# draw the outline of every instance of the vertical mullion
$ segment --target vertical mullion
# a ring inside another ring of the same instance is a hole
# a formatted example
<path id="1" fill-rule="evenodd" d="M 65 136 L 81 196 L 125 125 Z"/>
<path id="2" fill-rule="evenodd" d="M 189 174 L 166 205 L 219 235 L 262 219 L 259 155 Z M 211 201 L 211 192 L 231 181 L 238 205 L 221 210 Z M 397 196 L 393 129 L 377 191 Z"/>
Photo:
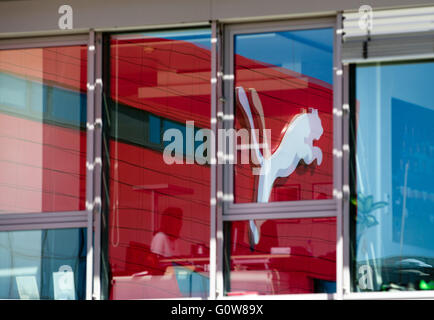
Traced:
<path id="1" fill-rule="evenodd" d="M 228 55 L 224 62 L 229 63 L 225 66 L 226 70 L 225 77 L 226 75 L 225 84 L 225 107 L 222 115 L 228 115 L 229 117 L 227 121 L 224 117 L 224 130 L 230 130 L 234 128 L 235 118 L 234 92 L 235 72 L 235 47 L 234 40 L 235 36 L 233 32 L 226 33 L 228 37 L 226 42 L 228 45 L 224 52 Z M 230 160 L 225 166 L 227 172 L 225 175 L 226 180 L 223 194 L 229 195 L 229 201 L 225 200 L 225 207 L 226 207 L 234 203 L 235 199 L 234 194 L 234 172 L 235 164 L 232 164 Z M 236 140 L 234 146 L 235 150 L 228 150 L 226 146 L 226 140 L 223 144 L 225 148 L 222 155 L 227 156 L 227 152 L 235 157 L 236 153 Z M 226 164 L 226 159 L 224 156 L 223 160 Z"/>
<path id="2" fill-rule="evenodd" d="M 95 96 L 94 115 L 95 119 L 94 138 L 94 154 L 95 160 L 93 178 L 94 176 L 94 193 L 93 195 L 95 200 L 94 219 L 94 241 L 93 282 L 93 298 L 99 300 L 101 296 L 101 284 L 100 280 L 101 260 L 101 210 L 102 198 L 101 194 L 102 180 L 102 88 L 103 85 L 102 80 L 102 34 L 97 32 L 95 39 Z"/>
<path id="3" fill-rule="evenodd" d="M 342 83 L 343 73 L 341 60 L 342 26 L 342 14 L 339 12 L 336 17 L 336 22 L 334 31 L 334 65 L 333 98 L 333 110 L 334 144 L 334 148 L 337 152 L 333 152 L 334 158 L 333 172 L 335 193 L 337 210 L 336 237 L 336 299 L 342 299 L 343 295 L 343 262 L 344 258 L 343 249 L 343 210 L 342 205 L 344 196 L 342 179 L 343 175 L 342 169 L 343 165 L 342 163 L 344 150 L 342 142 L 343 141 L 342 136 L 343 133 L 342 128 L 343 115 L 342 104 Z"/>
<path id="4" fill-rule="evenodd" d="M 350 153 L 350 85 L 349 87 L 350 79 L 350 70 L 349 65 L 343 65 L 343 103 L 346 107 L 346 112 L 344 113 L 343 132 L 343 141 L 344 145 L 348 146 L 349 150 L 344 152 L 343 177 L 343 183 L 350 188 L 350 160 L 351 162 Z M 344 248 L 343 255 L 344 256 L 343 263 L 343 291 L 344 295 L 349 294 L 351 290 L 350 275 L 350 223 L 351 219 L 350 214 L 350 193 L 348 196 L 344 198 L 343 209 L 346 214 L 344 215 L 343 234 L 343 244 Z"/>
<path id="5" fill-rule="evenodd" d="M 92 29 L 89 33 L 88 49 L 87 54 L 87 132 L 86 175 L 86 209 L 88 217 L 87 228 L 87 247 L 86 270 L 86 300 L 92 300 L 93 260 L 93 186 L 94 146 L 94 90 L 95 86 L 94 73 L 95 61 L 94 63 L 95 53 L 95 34 Z"/>
<path id="6" fill-rule="evenodd" d="M 215 159 L 215 145 L 217 129 L 217 116 L 216 112 L 217 108 L 217 35 L 217 22 L 212 20 L 211 31 L 211 130 L 213 134 L 211 145 L 210 166 L 211 173 L 210 182 L 210 262 L 210 274 L 209 299 L 216 300 L 216 286 L 217 264 L 217 246 L 216 242 L 217 228 L 217 219 L 216 214 L 217 200 L 217 194 L 216 190 L 217 186 L 217 165 Z"/>
<path id="7" fill-rule="evenodd" d="M 216 157 L 217 173 L 217 179 L 216 183 L 217 188 L 216 199 L 217 206 L 216 211 L 217 219 L 216 238 L 217 250 L 216 273 L 216 294 L 217 298 L 221 297 L 224 293 L 223 267 L 223 263 L 224 256 L 223 252 L 224 248 L 223 243 L 224 242 L 223 235 L 223 212 L 224 204 L 218 196 L 223 194 L 225 181 L 224 166 L 219 158 L 220 147 L 221 143 L 218 139 L 218 135 L 216 131 L 216 148 L 218 152 Z M 223 88 L 223 75 L 224 47 L 224 42 L 223 31 L 221 25 L 217 25 L 217 35 L 218 39 L 217 46 L 217 103 L 216 117 L 217 131 L 222 129 L 223 124 L 221 118 L 217 116 L 217 115 L 222 114 L 224 109 Z"/>

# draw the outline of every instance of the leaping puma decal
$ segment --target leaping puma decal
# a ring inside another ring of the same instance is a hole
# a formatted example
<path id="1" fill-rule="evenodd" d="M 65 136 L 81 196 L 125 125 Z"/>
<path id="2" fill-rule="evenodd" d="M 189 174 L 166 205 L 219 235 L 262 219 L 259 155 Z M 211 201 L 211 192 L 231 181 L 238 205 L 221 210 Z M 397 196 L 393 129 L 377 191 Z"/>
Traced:
<path id="1" fill-rule="evenodd" d="M 261 153 L 258 142 L 259 137 L 252 134 L 254 149 L 254 153 L 260 166 L 260 172 L 257 195 L 257 202 L 264 203 L 268 202 L 275 180 L 280 177 L 287 177 L 291 175 L 297 167 L 299 162 L 302 160 L 308 165 L 317 159 L 317 165 L 321 165 L 323 156 L 321 149 L 313 145 L 313 140 L 319 140 L 323 133 L 323 128 L 318 113 L 318 109 L 310 109 L 311 113 L 301 113 L 294 117 L 284 130 L 284 133 L 279 145 L 272 153 L 270 152 L 271 146 L 267 144 L 268 139 L 264 136 L 264 154 Z M 249 100 L 245 91 L 242 87 L 236 87 L 236 93 L 237 101 L 241 108 L 251 128 L 255 129 L 252 113 Z M 249 89 L 253 106 L 259 115 L 263 129 L 265 129 L 265 124 L 263 108 L 258 95 L 255 89 Z M 250 225 L 254 238 L 255 245 L 259 242 L 259 236 L 258 229 L 254 221 L 250 221 Z"/>

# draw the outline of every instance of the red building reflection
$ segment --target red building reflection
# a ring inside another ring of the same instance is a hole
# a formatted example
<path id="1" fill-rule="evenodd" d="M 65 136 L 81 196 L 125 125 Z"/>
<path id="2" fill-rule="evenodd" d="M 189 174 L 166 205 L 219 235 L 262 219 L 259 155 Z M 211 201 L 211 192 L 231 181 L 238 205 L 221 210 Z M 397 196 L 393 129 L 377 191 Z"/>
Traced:
<path id="1" fill-rule="evenodd" d="M 2 147 L 0 153 L 0 212 L 44 212 L 85 210 L 86 142 L 86 94 L 87 46 L 73 46 L 30 49 L 8 50 L 0 50 L 0 142 Z"/>
<path id="2" fill-rule="evenodd" d="M 111 203 L 110 220 L 110 263 L 113 277 L 111 299 L 198 296 L 207 297 L 209 284 L 209 227 L 210 175 L 209 166 L 194 164 L 165 165 L 162 155 L 163 141 L 136 141 L 128 144 L 128 129 L 125 138 L 120 130 L 110 144 L 111 165 L 110 194 Z M 150 119 L 148 126 L 137 130 L 151 131 L 184 127 L 186 121 L 194 121 L 197 129 L 210 127 L 210 51 L 191 42 L 157 38 L 125 39 L 111 40 L 111 97 L 117 104 L 115 108 L 119 119 L 128 114 L 121 108 L 135 108 L 144 112 L 135 118 L 149 119 L 149 115 L 159 118 L 159 125 L 152 127 Z M 268 234 L 252 253 L 246 244 L 244 223 L 233 223 L 233 233 L 238 232 L 238 238 L 231 237 L 231 292 L 245 292 L 253 291 L 262 294 L 308 292 L 319 291 L 324 284 L 335 280 L 335 220 L 330 218 L 325 221 L 311 219 L 300 223 L 293 221 L 276 222 L 268 221 L 262 225 L 261 233 Z M 315 106 L 320 112 L 324 129 L 323 138 L 318 143 L 324 153 L 324 163 L 319 168 L 300 165 L 293 177 L 279 180 L 274 189 L 271 201 L 318 199 L 330 198 L 332 187 L 332 87 L 323 82 L 241 57 L 236 57 L 237 83 L 256 88 L 263 102 L 267 126 L 272 130 L 272 144 L 276 145 L 283 127 L 300 109 Z M 170 257 L 152 251 L 152 244 L 164 219 L 165 210 L 170 207 L 182 210 L 182 220 L 172 219 L 172 223 L 179 223 L 179 237 Z M 250 165 L 237 165 L 235 175 L 235 198 L 237 202 L 254 202 L 255 182 Z M 282 247 L 292 249 L 285 257 L 272 253 Z M 300 242 L 290 238 L 294 232 L 305 239 Z M 323 237 L 313 237 L 318 231 Z M 251 259 L 262 262 L 250 264 Z"/>
<path id="3" fill-rule="evenodd" d="M 110 272 L 110 298 L 115 299 L 207 296 L 209 288 L 210 192 L 210 166 L 195 164 L 165 164 L 162 154 L 165 146 L 162 136 L 165 129 L 185 127 L 185 121 L 194 121 L 195 129 L 210 128 L 211 87 L 210 82 L 211 53 L 209 49 L 193 41 L 153 37 L 123 39 L 113 37 L 110 46 L 110 95 L 108 99 L 110 136 L 106 146 L 109 156 L 109 174 L 106 188 L 110 202 L 108 228 L 108 260 Z M 58 48 L 11 50 L 0 51 L 0 79 L 16 89 L 25 88 L 26 96 L 23 100 L 11 90 L 1 94 L 0 137 L 3 148 L 0 154 L 0 210 L 7 212 L 68 211 L 85 209 L 86 135 L 86 46 Z M 318 220 L 308 219 L 304 221 L 266 221 L 261 226 L 261 241 L 252 251 L 247 240 L 245 222 L 232 222 L 230 240 L 230 291 L 238 293 L 255 292 L 259 294 L 313 292 L 335 279 L 335 219 Z M 330 85 L 306 76 L 237 56 L 236 61 L 236 84 L 256 88 L 264 106 L 266 126 L 272 130 L 272 146 L 278 144 L 282 128 L 303 108 L 316 107 L 319 111 L 324 129 L 323 137 L 317 144 L 324 152 L 324 161 L 319 167 L 300 164 L 294 175 L 276 182 L 270 201 L 281 201 L 332 198 L 332 90 Z M 256 183 L 249 164 L 235 166 L 235 202 L 255 202 Z M 184 161 L 192 155 L 185 152 Z"/>

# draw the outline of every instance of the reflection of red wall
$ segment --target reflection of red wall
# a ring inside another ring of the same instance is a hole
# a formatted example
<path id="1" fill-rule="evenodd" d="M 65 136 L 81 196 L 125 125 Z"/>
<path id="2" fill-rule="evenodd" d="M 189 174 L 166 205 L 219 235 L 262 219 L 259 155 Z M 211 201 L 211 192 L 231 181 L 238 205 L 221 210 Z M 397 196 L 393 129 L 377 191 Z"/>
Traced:
<path id="1" fill-rule="evenodd" d="M 33 95 L 31 89 L 42 83 L 44 89 L 63 88 L 76 95 L 86 92 L 87 64 L 87 46 L 76 46 L 5 50 L 0 50 L 0 74 L 11 76 L 17 80 L 20 98 L 7 105 L 18 96 L 13 93 L 5 102 L 0 115 L 0 139 L 2 148 L 0 152 L 0 210 L 10 212 L 72 211 L 85 209 L 85 195 L 86 133 L 78 128 L 81 123 L 77 123 L 77 119 L 71 120 L 76 127 L 74 129 L 45 123 L 40 120 L 51 119 L 60 114 L 65 110 L 63 105 L 54 105 L 48 96 L 42 96 L 42 91 L 38 91 L 37 96 Z M 53 119 L 61 124 L 64 119 Z M 81 105 L 74 106 L 79 112 Z M 38 107 L 42 105 L 43 109 L 38 111 Z M 14 115 L 7 115 L 4 111 Z"/>
<path id="2" fill-rule="evenodd" d="M 202 128 L 210 128 L 210 51 L 199 47 L 187 42 L 156 38 L 148 39 L 126 40 L 111 40 L 111 93 L 114 100 L 136 108 L 146 110 L 159 116 L 183 123 L 187 120 L 195 121 L 195 125 Z"/>
<path id="3" fill-rule="evenodd" d="M 277 148 L 283 136 L 285 126 L 290 123 L 294 116 L 301 113 L 303 109 L 308 113 L 310 108 L 318 109 L 324 132 L 322 136 L 318 141 L 314 141 L 314 146 L 318 146 L 323 151 L 323 163 L 318 167 L 315 162 L 309 166 L 300 164 L 294 173 L 290 177 L 277 179 L 269 201 L 307 200 L 316 199 L 326 199 L 332 197 L 332 181 L 333 159 L 332 155 L 333 143 L 333 130 L 332 117 L 333 93 L 331 84 L 282 68 L 262 63 L 237 55 L 235 59 L 235 87 L 241 86 L 246 89 L 255 88 L 259 95 L 264 111 L 266 129 L 271 129 L 271 149 L 273 150 Z M 248 164 L 237 164 L 235 168 L 234 194 L 235 202 L 241 203 L 246 202 L 254 202 L 256 198 L 257 176 L 252 175 L 252 166 Z M 243 118 L 239 107 L 237 105 L 235 127 L 240 128 L 246 127 L 239 121 Z M 323 188 L 321 192 L 315 192 L 312 186 L 319 183 L 328 185 Z M 256 114 L 255 122 L 258 130 L 259 118 Z M 294 185 L 298 185 L 298 192 L 294 190 Z"/>
<path id="4" fill-rule="evenodd" d="M 45 84 L 58 86 L 82 92 L 86 92 L 87 66 L 87 46 L 82 46 L 53 47 L 45 48 L 24 49 L 8 50 L 0 50 L 0 72 L 12 74 L 31 80 L 40 81 Z"/>
<path id="5" fill-rule="evenodd" d="M 86 146 L 86 132 L 42 123 L 0 113 L 0 144 L 2 148 L 0 152 L 0 208 L 7 212 L 28 212 L 84 210 L 85 206 Z"/>
<path id="6" fill-rule="evenodd" d="M 210 176 L 209 167 L 195 164 L 183 165 L 165 165 L 161 152 L 112 140 L 110 144 L 110 186 L 109 259 L 112 276 L 111 298 L 153 298 L 182 296 L 173 275 L 167 274 L 173 260 L 184 266 L 190 266 L 207 277 L 206 267 L 208 263 L 210 227 L 209 216 L 210 190 Z M 158 38 L 133 40 L 111 39 L 111 97 L 114 101 L 155 114 L 163 118 L 183 123 L 187 120 L 193 120 L 198 128 L 210 128 L 210 52 L 191 43 Z M 291 193 L 303 199 L 312 197 L 312 183 L 331 183 L 331 87 L 312 79 L 308 81 L 298 79 L 292 74 L 276 68 L 264 70 L 273 73 L 269 80 L 258 79 L 256 87 L 260 93 L 267 117 L 267 124 L 273 128 L 274 144 L 287 117 L 298 112 L 300 108 L 290 108 L 289 114 L 287 102 L 276 104 L 275 99 L 263 97 L 260 89 L 266 89 L 265 93 L 286 99 L 290 96 L 297 101 L 319 109 L 325 132 L 321 141 L 324 154 L 324 162 L 320 171 L 315 170 L 315 175 L 310 168 L 297 172 L 297 178 L 283 184 L 291 189 Z M 324 249 L 321 242 L 311 241 L 316 253 L 301 260 L 286 261 L 276 270 L 286 284 L 281 286 L 280 293 L 289 291 L 285 285 L 307 282 L 311 276 L 321 273 L 324 279 L 334 281 L 334 262 L 332 257 L 327 263 L 317 262 L 319 256 L 327 251 L 333 256 L 333 250 Z M 152 240 L 159 228 L 162 212 L 169 207 L 181 208 L 183 212 L 178 250 L 175 256 L 166 259 L 150 251 Z M 251 201 L 254 188 L 254 180 L 247 173 L 241 182 L 244 191 L 237 190 L 239 196 Z M 286 230 L 308 239 L 312 238 L 312 229 L 295 224 L 293 229 Z M 281 79 L 275 79 L 276 75 L 280 77 L 292 77 L 296 88 L 281 86 Z M 271 244 L 261 243 L 261 250 L 270 253 Z M 291 274 L 291 279 L 284 277 L 295 267 L 303 271 Z M 325 239 L 330 239 L 330 247 L 334 247 L 334 238 L 328 234 Z M 192 190 L 191 195 L 187 192 L 176 194 L 179 189 Z M 287 201 L 287 193 L 280 192 L 281 199 Z M 161 188 L 166 192 L 156 196 Z M 305 285 L 303 291 L 310 291 Z M 167 285 L 168 278 L 173 284 Z M 327 177 L 319 177 L 320 172 Z"/>
<path id="7" fill-rule="evenodd" d="M 110 211 L 109 260 L 113 277 L 110 297 L 114 299 L 179 297 L 183 295 L 175 277 L 173 263 L 193 269 L 207 278 L 208 272 L 206 267 L 209 263 L 210 211 L 210 174 L 209 167 L 196 164 L 183 165 L 179 164 L 167 165 L 163 160 L 162 152 L 112 140 L 110 144 L 110 194 L 111 206 Z M 210 52 L 187 42 L 156 38 L 151 39 L 125 40 L 113 39 L 111 45 L 111 98 L 115 101 L 173 121 L 184 123 L 188 120 L 194 121 L 197 128 L 210 128 Z M 150 251 L 157 233 L 171 228 L 161 228 L 164 211 L 170 207 L 182 210 L 182 219 L 171 218 L 171 223 L 178 223 L 180 227 L 179 238 L 175 238 L 174 256 L 166 257 Z M 143 277 L 136 277 L 139 272 Z"/>
<path id="8" fill-rule="evenodd" d="M 261 238 L 252 253 L 248 236 L 249 225 L 247 221 L 231 222 L 231 288 L 230 292 L 256 292 L 263 294 L 313 293 L 315 289 L 315 281 L 319 280 L 336 282 L 336 218 L 315 218 L 313 219 L 299 219 L 269 220 L 264 222 L 260 228 Z M 268 280 L 261 279 L 260 274 L 268 276 Z"/>
<path id="9" fill-rule="evenodd" d="M 145 262 L 132 264 L 125 258 L 128 253 L 130 241 L 138 242 L 149 248 L 153 237 L 158 230 L 164 209 L 168 207 L 177 207 L 182 209 L 183 213 L 181 224 L 179 252 L 175 255 L 179 258 L 192 259 L 198 254 L 192 249 L 201 244 L 204 248 L 204 257 L 208 253 L 209 231 L 209 194 L 210 182 L 209 167 L 196 165 L 167 165 L 162 160 L 162 153 L 122 143 L 111 142 L 111 183 L 110 187 L 112 204 L 110 231 L 111 258 L 112 271 L 115 275 L 119 272 L 125 274 L 140 272 L 149 267 Z M 165 193 L 158 193 L 161 189 Z M 150 191 L 154 189 L 154 194 Z"/>

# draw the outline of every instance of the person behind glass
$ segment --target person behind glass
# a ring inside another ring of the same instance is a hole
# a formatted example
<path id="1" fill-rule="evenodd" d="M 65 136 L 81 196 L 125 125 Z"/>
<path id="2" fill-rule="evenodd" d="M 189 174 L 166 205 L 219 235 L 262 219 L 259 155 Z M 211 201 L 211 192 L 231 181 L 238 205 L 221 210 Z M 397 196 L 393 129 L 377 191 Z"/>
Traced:
<path id="1" fill-rule="evenodd" d="M 182 225 L 182 219 L 183 213 L 181 208 L 173 207 L 169 207 L 163 212 L 159 230 L 155 234 L 152 240 L 151 245 L 151 251 L 156 254 L 163 257 L 168 258 L 173 257 L 179 255 L 179 238 L 180 232 Z"/>

